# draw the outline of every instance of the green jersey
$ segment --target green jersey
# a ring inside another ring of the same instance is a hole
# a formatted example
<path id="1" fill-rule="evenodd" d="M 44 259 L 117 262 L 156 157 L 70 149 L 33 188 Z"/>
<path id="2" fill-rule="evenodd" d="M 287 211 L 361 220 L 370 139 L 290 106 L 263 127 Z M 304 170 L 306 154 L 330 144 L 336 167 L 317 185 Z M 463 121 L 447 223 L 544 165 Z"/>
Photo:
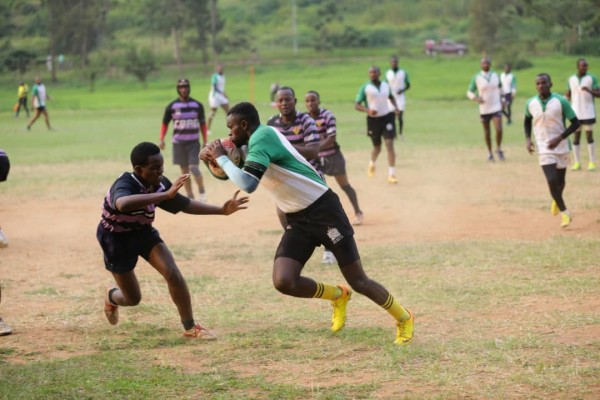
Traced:
<path id="1" fill-rule="evenodd" d="M 244 171 L 251 174 L 261 176 L 256 176 L 273 196 L 279 208 L 286 213 L 290 213 L 300 211 L 308 207 L 324 194 L 328 189 L 325 182 L 311 165 L 290 143 L 278 130 L 270 126 L 260 125 L 250 138 L 248 146 L 248 153 L 246 157 Z"/>

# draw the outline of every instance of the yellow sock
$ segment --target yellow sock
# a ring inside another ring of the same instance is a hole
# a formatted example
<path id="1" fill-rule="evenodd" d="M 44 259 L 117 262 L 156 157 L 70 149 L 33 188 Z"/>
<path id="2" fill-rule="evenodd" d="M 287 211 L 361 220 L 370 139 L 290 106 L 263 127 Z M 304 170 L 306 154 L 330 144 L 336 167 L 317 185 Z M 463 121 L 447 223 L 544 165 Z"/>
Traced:
<path id="1" fill-rule="evenodd" d="M 409 319 L 410 315 L 404 307 L 389 293 L 386 302 L 381 306 L 389 313 L 398 321 L 405 321 Z"/>
<path id="2" fill-rule="evenodd" d="M 342 290 L 338 286 L 334 286 L 321 283 L 317 282 L 317 289 L 312 298 L 319 298 L 329 300 L 334 300 L 338 298 L 342 295 Z"/>

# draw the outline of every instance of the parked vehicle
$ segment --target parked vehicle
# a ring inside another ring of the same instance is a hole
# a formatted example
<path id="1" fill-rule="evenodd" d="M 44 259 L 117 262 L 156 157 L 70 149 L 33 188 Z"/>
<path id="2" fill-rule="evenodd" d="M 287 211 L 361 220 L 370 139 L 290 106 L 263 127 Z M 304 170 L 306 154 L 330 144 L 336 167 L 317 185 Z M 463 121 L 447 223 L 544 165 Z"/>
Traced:
<path id="1" fill-rule="evenodd" d="M 444 39 L 436 43 L 435 40 L 430 39 L 425 41 L 425 51 L 427 55 L 433 56 L 439 53 L 446 54 L 451 54 L 464 55 L 467 51 L 467 46 L 464 44 L 455 42 L 449 39 Z"/>

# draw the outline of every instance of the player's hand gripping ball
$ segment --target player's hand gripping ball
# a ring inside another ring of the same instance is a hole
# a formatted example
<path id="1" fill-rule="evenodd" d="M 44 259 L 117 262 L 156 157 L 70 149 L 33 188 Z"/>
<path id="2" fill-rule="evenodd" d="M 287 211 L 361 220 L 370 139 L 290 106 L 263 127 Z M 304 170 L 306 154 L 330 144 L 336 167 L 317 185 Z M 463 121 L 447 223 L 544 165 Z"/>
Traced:
<path id="1" fill-rule="evenodd" d="M 228 138 L 219 139 L 229 158 L 238 168 L 242 167 L 244 163 L 244 159 L 243 152 Z M 219 165 L 215 163 L 215 164 L 205 161 L 205 163 L 210 173 L 216 178 L 222 180 L 228 180 L 229 178 Z"/>

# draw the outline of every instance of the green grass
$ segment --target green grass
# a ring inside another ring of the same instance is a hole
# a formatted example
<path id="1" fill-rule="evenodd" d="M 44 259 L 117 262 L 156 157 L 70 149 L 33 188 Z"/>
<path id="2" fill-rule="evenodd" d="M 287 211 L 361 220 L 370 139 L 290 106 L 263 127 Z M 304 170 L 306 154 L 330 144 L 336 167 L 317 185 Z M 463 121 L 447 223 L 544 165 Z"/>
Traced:
<path id="1" fill-rule="evenodd" d="M 330 333 L 322 315 L 329 313 L 328 304 L 287 298 L 276 293 L 270 281 L 270 264 L 280 231 L 256 226 L 255 242 L 229 242 L 221 237 L 201 236 L 199 245 L 191 240 L 168 243 L 182 270 L 201 269 L 186 279 L 204 322 L 220 330 L 216 343 L 189 343 L 172 333 L 179 328 L 162 278 L 144 266 L 139 279 L 145 298 L 141 305 L 126 310 L 127 318 L 116 328 L 97 324 L 98 283 L 91 277 L 101 263 L 98 250 L 89 261 L 68 244 L 64 246 L 65 263 L 79 264 L 77 271 L 45 271 L 26 282 L 12 280 L 9 266 L 0 259 L 4 289 L 37 303 L 40 313 L 23 322 L 39 330 L 49 326 L 65 340 L 28 348 L 0 339 L 0 399 L 208 398 L 213 399 L 451 399 L 474 398 L 497 399 L 595 399 L 599 384 L 600 344 L 597 337 L 600 315 L 595 307 L 600 285 L 598 273 L 600 242 L 595 236 L 557 235 L 545 240 L 481 239 L 384 243 L 361 246 L 361 255 L 370 275 L 418 309 L 416 341 L 407 348 L 394 347 L 390 318 L 361 296 L 353 297 L 355 320 L 337 335 Z M 63 207 L 77 206 L 78 200 L 99 199 L 118 173 L 129 168 L 129 149 L 141 140 L 157 141 L 163 108 L 175 95 L 175 74 L 165 71 L 151 80 L 147 89 L 123 76 L 119 82 L 99 82 L 94 94 L 74 76 L 48 88 L 54 99 L 48 106 L 55 131 L 47 132 L 41 120 L 27 133 L 24 118 L 15 120 L 10 111 L 15 92 L 10 77 L 3 77 L 0 92 L 0 147 L 8 151 L 12 165 L 10 180 L 0 185 L 0 197 L 29 201 L 60 201 Z M 479 69 L 477 57 L 400 60 L 412 76 L 406 111 L 406 141 L 401 145 L 400 174 L 418 174 L 421 162 L 457 163 L 469 170 L 484 170 L 475 154 L 484 150 L 476 105 L 466 100 L 465 93 L 470 76 Z M 341 146 L 352 154 L 366 154 L 370 146 L 365 136 L 364 114 L 353 111 L 353 98 L 373 62 L 387 68 L 386 54 L 380 58 L 304 63 L 286 62 L 256 66 L 255 99 L 264 120 L 276 111 L 268 106 L 268 85 L 275 80 L 295 88 L 303 111 L 302 92 L 317 88 L 325 105 L 337 113 Z M 557 57 L 537 60 L 533 69 L 517 72 L 519 83 L 514 125 L 505 129 L 505 146 L 512 154 L 514 166 L 494 173 L 523 177 L 523 166 L 536 164 L 524 151 L 521 122 L 525 98 L 534 94 L 533 76 L 541 70 L 554 75 L 556 91 L 563 92 L 566 77 L 574 72 L 574 59 Z M 522 207 L 536 210 L 547 193 L 529 199 L 517 189 L 486 200 L 502 211 Z M 247 66 L 226 66 L 229 93 L 234 102 L 250 98 Z M 193 96 L 205 102 L 210 72 L 190 70 Z M 314 256 L 305 268 L 327 282 L 341 279 L 337 268 L 322 267 Z M 581 191 L 581 209 L 598 210 L 598 199 Z M 216 117 L 213 138 L 226 135 L 222 110 Z M 576 179 L 570 187 L 580 190 L 599 183 L 594 175 L 590 184 Z M 565 336 L 588 334 L 579 341 L 564 342 Z M 166 162 L 167 175 L 176 175 L 176 168 Z M 401 196 L 410 199 L 417 190 L 406 190 Z M 592 71 L 600 59 L 589 59 Z M 535 183 L 543 190 L 541 172 Z M 74 280 L 79 287 L 64 291 Z M 402 205 L 380 205 L 394 210 Z M 0 218 L 7 206 L 0 203 Z"/>

